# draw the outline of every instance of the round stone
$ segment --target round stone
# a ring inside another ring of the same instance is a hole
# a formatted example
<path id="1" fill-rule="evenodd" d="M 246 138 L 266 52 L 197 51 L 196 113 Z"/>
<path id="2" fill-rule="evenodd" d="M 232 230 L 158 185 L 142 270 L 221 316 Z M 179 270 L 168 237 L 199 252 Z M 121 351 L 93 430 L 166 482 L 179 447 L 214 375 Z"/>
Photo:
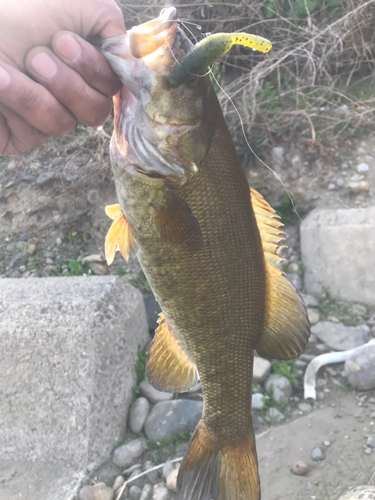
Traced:
<path id="1" fill-rule="evenodd" d="M 177 482 L 178 470 L 176 469 L 174 469 L 169 475 L 166 482 L 167 488 L 172 491 L 176 492 L 177 486 Z"/>
<path id="2" fill-rule="evenodd" d="M 155 404 L 163 401 L 167 401 L 173 399 L 173 394 L 159 391 L 152 386 L 147 380 L 143 380 L 139 385 L 141 395 L 145 397 L 150 403 Z"/>
<path id="3" fill-rule="evenodd" d="M 272 395 L 272 397 L 277 404 L 282 404 L 289 401 L 289 399 L 292 393 L 292 385 L 290 381 L 286 377 L 276 374 L 271 374 L 267 380 L 265 384 L 265 388 L 268 394 Z"/>
<path id="4" fill-rule="evenodd" d="M 325 457 L 323 452 L 321 448 L 315 448 L 312 452 L 312 459 L 315 461 L 320 461 L 324 460 Z"/>
<path id="5" fill-rule="evenodd" d="M 113 463 L 119 467 L 128 467 L 133 463 L 135 459 L 140 457 L 144 451 L 143 447 L 143 443 L 141 439 L 136 439 L 117 448 L 114 452 L 113 457 Z"/>
<path id="6" fill-rule="evenodd" d="M 307 466 L 305 462 L 302 461 L 298 461 L 294 463 L 292 467 L 292 473 L 296 475 L 302 476 L 303 475 L 307 472 Z"/>
<path id="7" fill-rule="evenodd" d="M 129 425 L 130 429 L 133 433 L 137 434 L 141 433 L 145 422 L 150 412 L 150 404 L 146 398 L 140 396 L 133 404 L 130 409 L 129 416 Z"/>

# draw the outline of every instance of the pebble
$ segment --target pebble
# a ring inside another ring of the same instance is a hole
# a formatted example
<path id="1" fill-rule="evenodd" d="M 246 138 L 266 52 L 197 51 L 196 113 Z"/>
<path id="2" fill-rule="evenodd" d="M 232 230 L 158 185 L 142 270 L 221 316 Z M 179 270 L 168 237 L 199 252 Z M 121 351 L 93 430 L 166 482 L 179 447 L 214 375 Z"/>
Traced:
<path id="1" fill-rule="evenodd" d="M 119 447 L 114 451 L 113 458 L 113 462 L 119 467 L 127 467 L 131 465 L 135 459 L 140 457 L 144 451 L 143 444 L 142 440 L 140 438 L 134 440 Z"/>
<path id="2" fill-rule="evenodd" d="M 39 185 L 45 185 L 55 177 L 55 173 L 53 172 L 47 172 L 42 174 L 37 177 L 36 182 Z"/>
<path id="3" fill-rule="evenodd" d="M 15 266 L 19 266 L 25 264 L 26 264 L 27 258 L 27 257 L 26 253 L 22 252 L 19 252 L 12 257 L 9 262 L 9 266 L 11 269 L 15 267 Z"/>
<path id="4" fill-rule="evenodd" d="M 298 404 L 298 408 L 302 411 L 305 412 L 309 412 L 313 409 L 312 408 L 311 404 L 303 402 L 302 402 Z"/>
<path id="5" fill-rule="evenodd" d="M 271 370 L 271 362 L 268 360 L 255 355 L 254 359 L 253 374 L 253 381 L 255 382 L 262 383 L 265 381 Z"/>
<path id="6" fill-rule="evenodd" d="M 90 204 L 94 205 L 97 204 L 100 199 L 100 196 L 97 190 L 90 190 L 87 194 L 87 200 Z"/>
<path id="7" fill-rule="evenodd" d="M 372 452 L 372 448 L 368 447 L 366 447 L 365 451 L 365 455 L 366 454 L 370 455 Z"/>
<path id="8" fill-rule="evenodd" d="M 57 245 L 61 245 L 62 243 L 62 239 L 59 237 L 56 238 L 56 243 Z"/>
<path id="9" fill-rule="evenodd" d="M 366 163 L 361 163 L 357 165 L 357 172 L 361 173 L 366 172 L 369 170 L 369 165 Z"/>
<path id="10" fill-rule="evenodd" d="M 310 307 L 315 308 L 318 306 L 318 302 L 316 298 L 313 296 L 309 294 L 301 294 L 301 295 L 306 307 Z"/>
<path id="11" fill-rule="evenodd" d="M 253 394 L 252 395 L 252 408 L 255 410 L 263 410 L 264 406 L 264 400 L 263 402 L 264 396 L 264 395 L 260 393 L 255 393 Z"/>
<path id="12" fill-rule="evenodd" d="M 120 472 L 118 468 L 113 465 L 114 464 L 108 463 L 110 464 L 105 465 L 100 471 L 97 476 L 97 480 L 99 483 L 102 482 L 106 484 L 108 486 L 112 486 Z"/>
<path id="13" fill-rule="evenodd" d="M 131 483 L 130 484 L 138 487 L 141 488 L 143 487 L 146 481 L 145 478 L 145 476 L 137 477 L 143 472 L 141 469 L 139 465 L 138 466 L 135 470 L 134 468 L 133 472 L 130 475 L 127 480 Z"/>
<path id="14" fill-rule="evenodd" d="M 287 273 L 287 277 L 292 284 L 293 284 L 297 291 L 300 291 L 302 288 L 302 279 L 300 275 L 298 274 L 289 273 L 288 275 Z"/>
<path id="15" fill-rule="evenodd" d="M 171 473 L 174 469 L 174 467 L 173 463 L 169 460 L 168 460 L 164 463 L 163 468 L 163 476 L 166 481 L 167 479 Z"/>
<path id="16" fill-rule="evenodd" d="M 115 492 L 120 488 L 122 487 L 125 481 L 124 477 L 122 475 L 118 475 L 115 479 L 115 480 L 112 487 Z"/>
<path id="17" fill-rule="evenodd" d="M 201 417 L 203 409 L 203 403 L 199 401 L 194 401 L 186 399 L 179 399 L 181 400 L 165 401 L 155 404 L 145 423 L 144 430 L 148 438 L 153 441 L 156 441 L 168 439 L 176 432 L 188 431 L 193 432 Z"/>
<path id="18" fill-rule="evenodd" d="M 302 360 L 298 359 L 294 362 L 296 367 L 297 368 L 303 370 L 306 368 L 307 364 L 308 363 Z"/>
<path id="19" fill-rule="evenodd" d="M 151 499 L 153 495 L 153 486 L 149 484 L 145 484 L 143 488 L 141 493 L 140 500 L 151 500 Z"/>
<path id="20" fill-rule="evenodd" d="M 356 194 L 362 192 L 368 192 L 370 188 L 369 182 L 365 181 L 351 181 L 348 183 L 348 187 L 350 191 L 354 194 Z"/>
<path id="21" fill-rule="evenodd" d="M 367 442 L 367 446 L 371 448 L 375 448 L 375 439 L 372 437 L 368 437 Z"/>
<path id="22" fill-rule="evenodd" d="M 108 273 L 108 269 L 106 265 L 93 262 L 91 263 L 90 264 L 90 268 L 95 275 L 97 275 L 102 276 L 107 274 Z"/>
<path id="23" fill-rule="evenodd" d="M 159 480 L 158 470 L 152 470 L 146 474 L 144 476 L 147 481 L 152 484 L 156 484 Z M 146 460 L 143 466 L 143 471 L 146 471 L 153 468 L 156 465 L 150 460 Z"/>
<path id="24" fill-rule="evenodd" d="M 150 404 L 146 398 L 140 396 L 133 404 L 130 409 L 129 416 L 129 427 L 132 432 L 136 434 L 141 433 L 145 422 L 150 412 Z"/>
<path id="25" fill-rule="evenodd" d="M 329 183 L 327 188 L 330 192 L 331 191 L 336 189 L 336 185 L 333 183 Z"/>
<path id="26" fill-rule="evenodd" d="M 145 397 L 150 403 L 155 404 L 164 401 L 168 401 L 173 398 L 173 394 L 159 391 L 152 386 L 147 380 L 143 380 L 139 386 L 141 395 Z"/>
<path id="27" fill-rule="evenodd" d="M 132 500 L 139 500 L 141 496 L 142 490 L 138 486 L 132 485 L 129 490 L 129 498 Z"/>
<path id="28" fill-rule="evenodd" d="M 177 487 L 177 483 L 178 469 L 174 469 L 169 475 L 166 482 L 167 488 L 172 491 L 176 492 Z"/>
<path id="29" fill-rule="evenodd" d="M 341 164 L 340 169 L 343 170 L 347 170 L 348 168 L 348 163 L 345 163 L 345 162 Z"/>
<path id="30" fill-rule="evenodd" d="M 163 483 L 158 483 L 153 486 L 153 497 L 152 495 L 153 500 L 168 500 L 169 495 L 169 491 L 165 484 Z"/>
<path id="31" fill-rule="evenodd" d="M 293 474 L 300 476 L 304 475 L 307 471 L 307 466 L 305 462 L 301 461 L 298 461 L 293 464 L 292 469 L 291 469 Z"/>
<path id="32" fill-rule="evenodd" d="M 13 170 L 16 166 L 16 162 L 14 160 L 10 160 L 7 166 L 7 170 Z"/>
<path id="33" fill-rule="evenodd" d="M 268 411 L 267 413 L 266 420 L 272 423 L 277 423 L 285 419 L 285 417 L 280 411 L 275 408 L 271 407 Z"/>
<path id="34" fill-rule="evenodd" d="M 314 325 L 319 322 L 320 318 L 320 316 L 318 310 L 314 308 L 307 308 L 307 312 L 309 320 L 311 325 Z"/>
<path id="35" fill-rule="evenodd" d="M 36 249 L 36 245 L 34 243 L 30 243 L 28 246 L 27 250 L 27 254 L 31 256 L 32 255 L 35 253 Z"/>
<path id="36" fill-rule="evenodd" d="M 315 448 L 312 452 L 312 459 L 315 461 L 320 461 L 324 460 L 325 457 L 323 452 L 321 448 Z"/>
<path id="37" fill-rule="evenodd" d="M 352 349 L 360 346 L 366 343 L 370 340 L 370 328 L 366 325 L 362 325 L 355 327 L 350 327 L 346 326 L 341 323 L 335 323 L 328 321 L 322 321 L 311 327 L 311 332 L 315 335 L 330 348 L 337 351 L 342 351 Z"/>
<path id="38" fill-rule="evenodd" d="M 375 389 L 375 343 L 372 342 L 357 349 L 351 354 L 350 354 L 345 363 L 345 374 L 350 384 L 355 388 L 359 390 L 364 391 Z"/>
<path id="39" fill-rule="evenodd" d="M 325 440 L 324 442 L 323 440 L 323 444 L 325 447 L 329 447 L 331 444 L 331 442 L 329 440 Z"/>
<path id="40" fill-rule="evenodd" d="M 54 261 L 50 258 L 48 257 L 46 260 L 46 264 L 49 265 L 53 265 L 54 263 Z"/>
<path id="41" fill-rule="evenodd" d="M 86 256 L 82 259 L 82 263 L 101 263 L 105 262 L 105 258 L 100 254 L 91 254 Z"/>
<path id="42" fill-rule="evenodd" d="M 299 273 L 299 268 L 300 270 L 299 264 L 296 262 L 292 262 L 294 263 L 289 264 L 287 268 L 287 271 L 288 273 L 297 274 Z"/>
<path id="43" fill-rule="evenodd" d="M 277 163 L 280 165 L 282 165 L 284 161 L 284 148 L 282 147 L 273 147 L 271 151 L 272 159 Z"/>
<path id="44" fill-rule="evenodd" d="M 98 484 L 84 486 L 79 493 L 79 500 L 113 500 L 114 493 L 112 489 L 108 487 L 105 483 L 96 483 Z"/>
<path id="45" fill-rule="evenodd" d="M 344 179 L 340 178 L 337 178 L 335 182 L 337 187 L 342 187 L 344 184 Z"/>
<path id="46" fill-rule="evenodd" d="M 271 374 L 267 380 L 265 384 L 265 389 L 272 397 L 277 404 L 281 404 L 288 401 L 292 393 L 292 385 L 290 381 L 286 377 L 276 374 Z"/>

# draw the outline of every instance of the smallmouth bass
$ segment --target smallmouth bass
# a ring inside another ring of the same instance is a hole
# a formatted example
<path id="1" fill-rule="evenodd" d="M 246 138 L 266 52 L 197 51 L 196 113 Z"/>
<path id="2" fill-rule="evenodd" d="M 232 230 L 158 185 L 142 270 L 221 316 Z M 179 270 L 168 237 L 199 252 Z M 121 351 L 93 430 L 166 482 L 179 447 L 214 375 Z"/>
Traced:
<path id="1" fill-rule="evenodd" d="M 110 149 L 112 166 L 119 204 L 107 207 L 107 214 L 114 220 L 106 239 L 107 262 L 112 262 L 117 247 L 126 259 L 130 251 L 136 254 L 163 312 L 148 354 L 147 377 L 158 390 L 173 392 L 188 391 L 200 377 L 204 399 L 203 416 L 194 433 L 178 474 L 177 493 L 179 500 L 259 500 L 260 492 L 257 458 L 251 411 L 253 360 L 255 348 L 259 354 L 276 359 L 292 359 L 303 351 L 309 336 L 309 325 L 304 305 L 299 295 L 276 265 L 281 259 L 276 253 L 283 235 L 277 215 L 259 193 L 249 189 L 214 90 L 208 76 L 200 76 L 202 69 L 223 53 L 207 41 L 208 55 L 199 60 L 200 50 L 189 61 L 188 70 L 184 62 L 193 46 L 175 20 L 175 8 L 163 10 L 157 19 L 133 28 L 124 36 L 106 40 L 102 46 L 103 53 L 124 84 L 114 100 L 115 124 Z"/>

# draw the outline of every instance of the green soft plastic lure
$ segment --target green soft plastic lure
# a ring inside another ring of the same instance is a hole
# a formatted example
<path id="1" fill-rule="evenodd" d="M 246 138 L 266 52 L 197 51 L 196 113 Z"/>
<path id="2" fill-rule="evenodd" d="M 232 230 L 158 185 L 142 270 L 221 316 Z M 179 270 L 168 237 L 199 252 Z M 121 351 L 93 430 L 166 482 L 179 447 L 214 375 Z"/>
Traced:
<path id="1" fill-rule="evenodd" d="M 230 50 L 233 45 L 242 45 L 261 52 L 267 52 L 273 47 L 270 41 L 262 37 L 245 33 L 218 33 L 210 35 L 195 45 L 173 70 L 169 76 L 168 80 L 172 88 L 176 88 L 194 76 L 198 76 L 206 73 L 208 67 L 213 63 L 222 57 Z"/>

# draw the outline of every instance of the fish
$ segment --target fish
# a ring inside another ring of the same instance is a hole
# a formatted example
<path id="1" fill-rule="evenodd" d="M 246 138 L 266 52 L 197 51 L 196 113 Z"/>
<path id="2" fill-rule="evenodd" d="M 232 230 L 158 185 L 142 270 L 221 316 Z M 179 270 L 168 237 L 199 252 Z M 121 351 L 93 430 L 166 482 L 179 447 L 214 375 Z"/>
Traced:
<path id="1" fill-rule="evenodd" d="M 107 214 L 113 221 L 106 238 L 105 246 L 107 261 L 111 264 L 118 249 L 126 260 L 131 254 L 137 257 L 162 311 L 157 329 L 148 351 L 146 370 L 148 380 L 158 390 L 176 393 L 186 392 L 200 380 L 204 399 L 203 414 L 194 432 L 178 473 L 177 496 L 179 500 L 257 500 L 261 497 L 258 464 L 251 409 L 254 353 L 273 359 L 293 359 L 301 354 L 309 338 L 309 324 L 304 304 L 299 294 L 277 266 L 281 259 L 277 252 L 284 235 L 280 218 L 259 192 L 249 188 L 214 89 L 205 70 L 221 53 L 210 40 L 206 41 L 202 50 L 193 45 L 176 19 L 176 8 L 170 7 L 162 10 L 157 18 L 133 28 L 124 35 L 105 40 L 100 49 L 124 85 L 114 99 L 114 130 L 110 145 L 110 155 L 118 202 L 106 208 Z"/>

